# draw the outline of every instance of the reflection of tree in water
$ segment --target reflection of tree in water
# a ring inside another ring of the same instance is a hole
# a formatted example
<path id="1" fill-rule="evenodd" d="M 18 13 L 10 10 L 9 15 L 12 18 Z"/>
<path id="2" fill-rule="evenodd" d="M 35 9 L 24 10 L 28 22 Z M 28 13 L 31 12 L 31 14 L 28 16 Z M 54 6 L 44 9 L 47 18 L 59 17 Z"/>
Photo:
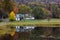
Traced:
<path id="1" fill-rule="evenodd" d="M 9 34 L 6 34 L 2 36 L 1 35 L 0 40 L 12 40 L 13 37 Z"/>
<path id="2" fill-rule="evenodd" d="M 38 35 L 42 35 L 43 33 L 43 28 L 42 27 L 38 28 L 40 27 L 36 27 L 33 31 L 32 29 L 32 34 Z"/>
<path id="3" fill-rule="evenodd" d="M 14 37 L 13 35 L 13 40 L 19 40 L 20 38 L 20 33 L 16 32 L 15 33 Z"/>
<path id="4" fill-rule="evenodd" d="M 35 27 L 35 29 L 31 31 L 31 33 L 30 37 L 31 35 L 30 39 L 33 40 L 42 40 L 41 35 L 43 35 L 43 31 L 44 33 L 43 28 L 44 27 Z"/>
<path id="5" fill-rule="evenodd" d="M 37 39 L 37 40 L 57 40 L 58 37 L 60 37 L 60 28 L 57 27 L 57 28 L 54 27 L 54 28 L 49 28 L 49 27 L 48 28 L 40 27 L 40 28 L 39 27 L 36 27 L 34 30 L 32 30 L 32 36 L 31 36 L 32 38 L 31 39 L 36 40 Z M 46 35 L 45 37 L 41 37 L 41 35 Z M 48 36 L 47 36 L 48 35 Z M 51 38 L 50 37 L 51 37 Z M 55 38 L 54 38 L 55 37 Z M 60 39 L 59 39 L 60 40 Z"/>
<path id="6" fill-rule="evenodd" d="M 53 28 L 52 33 L 53 36 L 60 36 L 60 28 L 58 26 L 57 28 Z"/>

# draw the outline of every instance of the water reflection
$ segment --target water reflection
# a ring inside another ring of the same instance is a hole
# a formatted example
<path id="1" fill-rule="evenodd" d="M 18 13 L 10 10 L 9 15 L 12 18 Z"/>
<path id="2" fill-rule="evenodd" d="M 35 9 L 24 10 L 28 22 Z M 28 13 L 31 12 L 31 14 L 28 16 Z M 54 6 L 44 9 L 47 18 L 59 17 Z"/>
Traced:
<path id="1" fill-rule="evenodd" d="M 0 40 L 6 40 L 4 39 L 9 40 L 60 40 L 60 28 L 58 27 L 54 28 L 56 27 L 41 27 L 29 26 L 10 26 L 5 28 L 8 29 L 6 30 L 11 29 L 5 33 L 5 34 L 0 37 Z"/>
<path id="2" fill-rule="evenodd" d="M 36 27 L 27 26 L 23 27 L 24 26 L 16 26 L 16 32 L 27 32 L 32 30 Z"/>

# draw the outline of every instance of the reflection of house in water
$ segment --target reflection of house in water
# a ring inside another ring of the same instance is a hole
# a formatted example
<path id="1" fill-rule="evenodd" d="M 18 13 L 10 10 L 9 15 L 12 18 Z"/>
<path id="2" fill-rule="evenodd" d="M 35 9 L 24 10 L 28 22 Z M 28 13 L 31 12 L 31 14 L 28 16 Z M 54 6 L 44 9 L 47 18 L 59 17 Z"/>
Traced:
<path id="1" fill-rule="evenodd" d="M 27 32 L 32 30 L 36 27 L 32 26 L 23 26 L 25 27 L 21 26 L 16 26 L 16 32 Z"/>

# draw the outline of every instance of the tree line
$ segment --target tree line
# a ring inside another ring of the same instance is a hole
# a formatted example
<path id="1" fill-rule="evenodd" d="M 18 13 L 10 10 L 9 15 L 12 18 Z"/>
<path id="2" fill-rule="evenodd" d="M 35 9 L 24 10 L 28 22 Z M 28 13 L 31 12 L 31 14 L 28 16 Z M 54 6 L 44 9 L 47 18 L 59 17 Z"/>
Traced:
<path id="1" fill-rule="evenodd" d="M 27 4 L 21 4 L 17 5 L 19 4 L 15 4 L 10 0 L 5 0 L 2 2 L 0 2 L 1 4 L 0 3 L 1 7 L 0 5 L 0 11 L 1 9 L 4 16 L 4 14 L 9 15 L 10 12 L 13 11 L 17 13 L 24 14 L 28 13 L 29 14 L 30 14 L 36 18 L 34 19 L 43 19 L 51 17 L 52 18 L 60 18 L 60 9 L 59 5 L 55 4 L 51 3 L 53 4 L 49 3 L 49 5 L 40 3 L 38 5 L 37 3 L 33 4 L 32 3 L 30 4 L 25 5 Z M 14 7 L 18 8 L 18 12 L 17 12 L 13 9 L 16 9 Z"/>

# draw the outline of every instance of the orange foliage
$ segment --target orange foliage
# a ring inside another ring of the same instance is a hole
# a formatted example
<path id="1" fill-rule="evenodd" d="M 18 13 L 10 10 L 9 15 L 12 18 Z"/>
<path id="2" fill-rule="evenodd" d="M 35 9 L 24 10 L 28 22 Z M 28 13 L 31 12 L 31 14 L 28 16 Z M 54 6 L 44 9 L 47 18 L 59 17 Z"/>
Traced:
<path id="1" fill-rule="evenodd" d="M 17 4 L 14 4 L 13 12 L 14 11 L 16 13 L 18 13 L 19 10 L 18 9 Z"/>
<path id="2" fill-rule="evenodd" d="M 14 12 L 17 13 L 18 13 L 18 7 L 15 6 L 14 8 Z"/>

